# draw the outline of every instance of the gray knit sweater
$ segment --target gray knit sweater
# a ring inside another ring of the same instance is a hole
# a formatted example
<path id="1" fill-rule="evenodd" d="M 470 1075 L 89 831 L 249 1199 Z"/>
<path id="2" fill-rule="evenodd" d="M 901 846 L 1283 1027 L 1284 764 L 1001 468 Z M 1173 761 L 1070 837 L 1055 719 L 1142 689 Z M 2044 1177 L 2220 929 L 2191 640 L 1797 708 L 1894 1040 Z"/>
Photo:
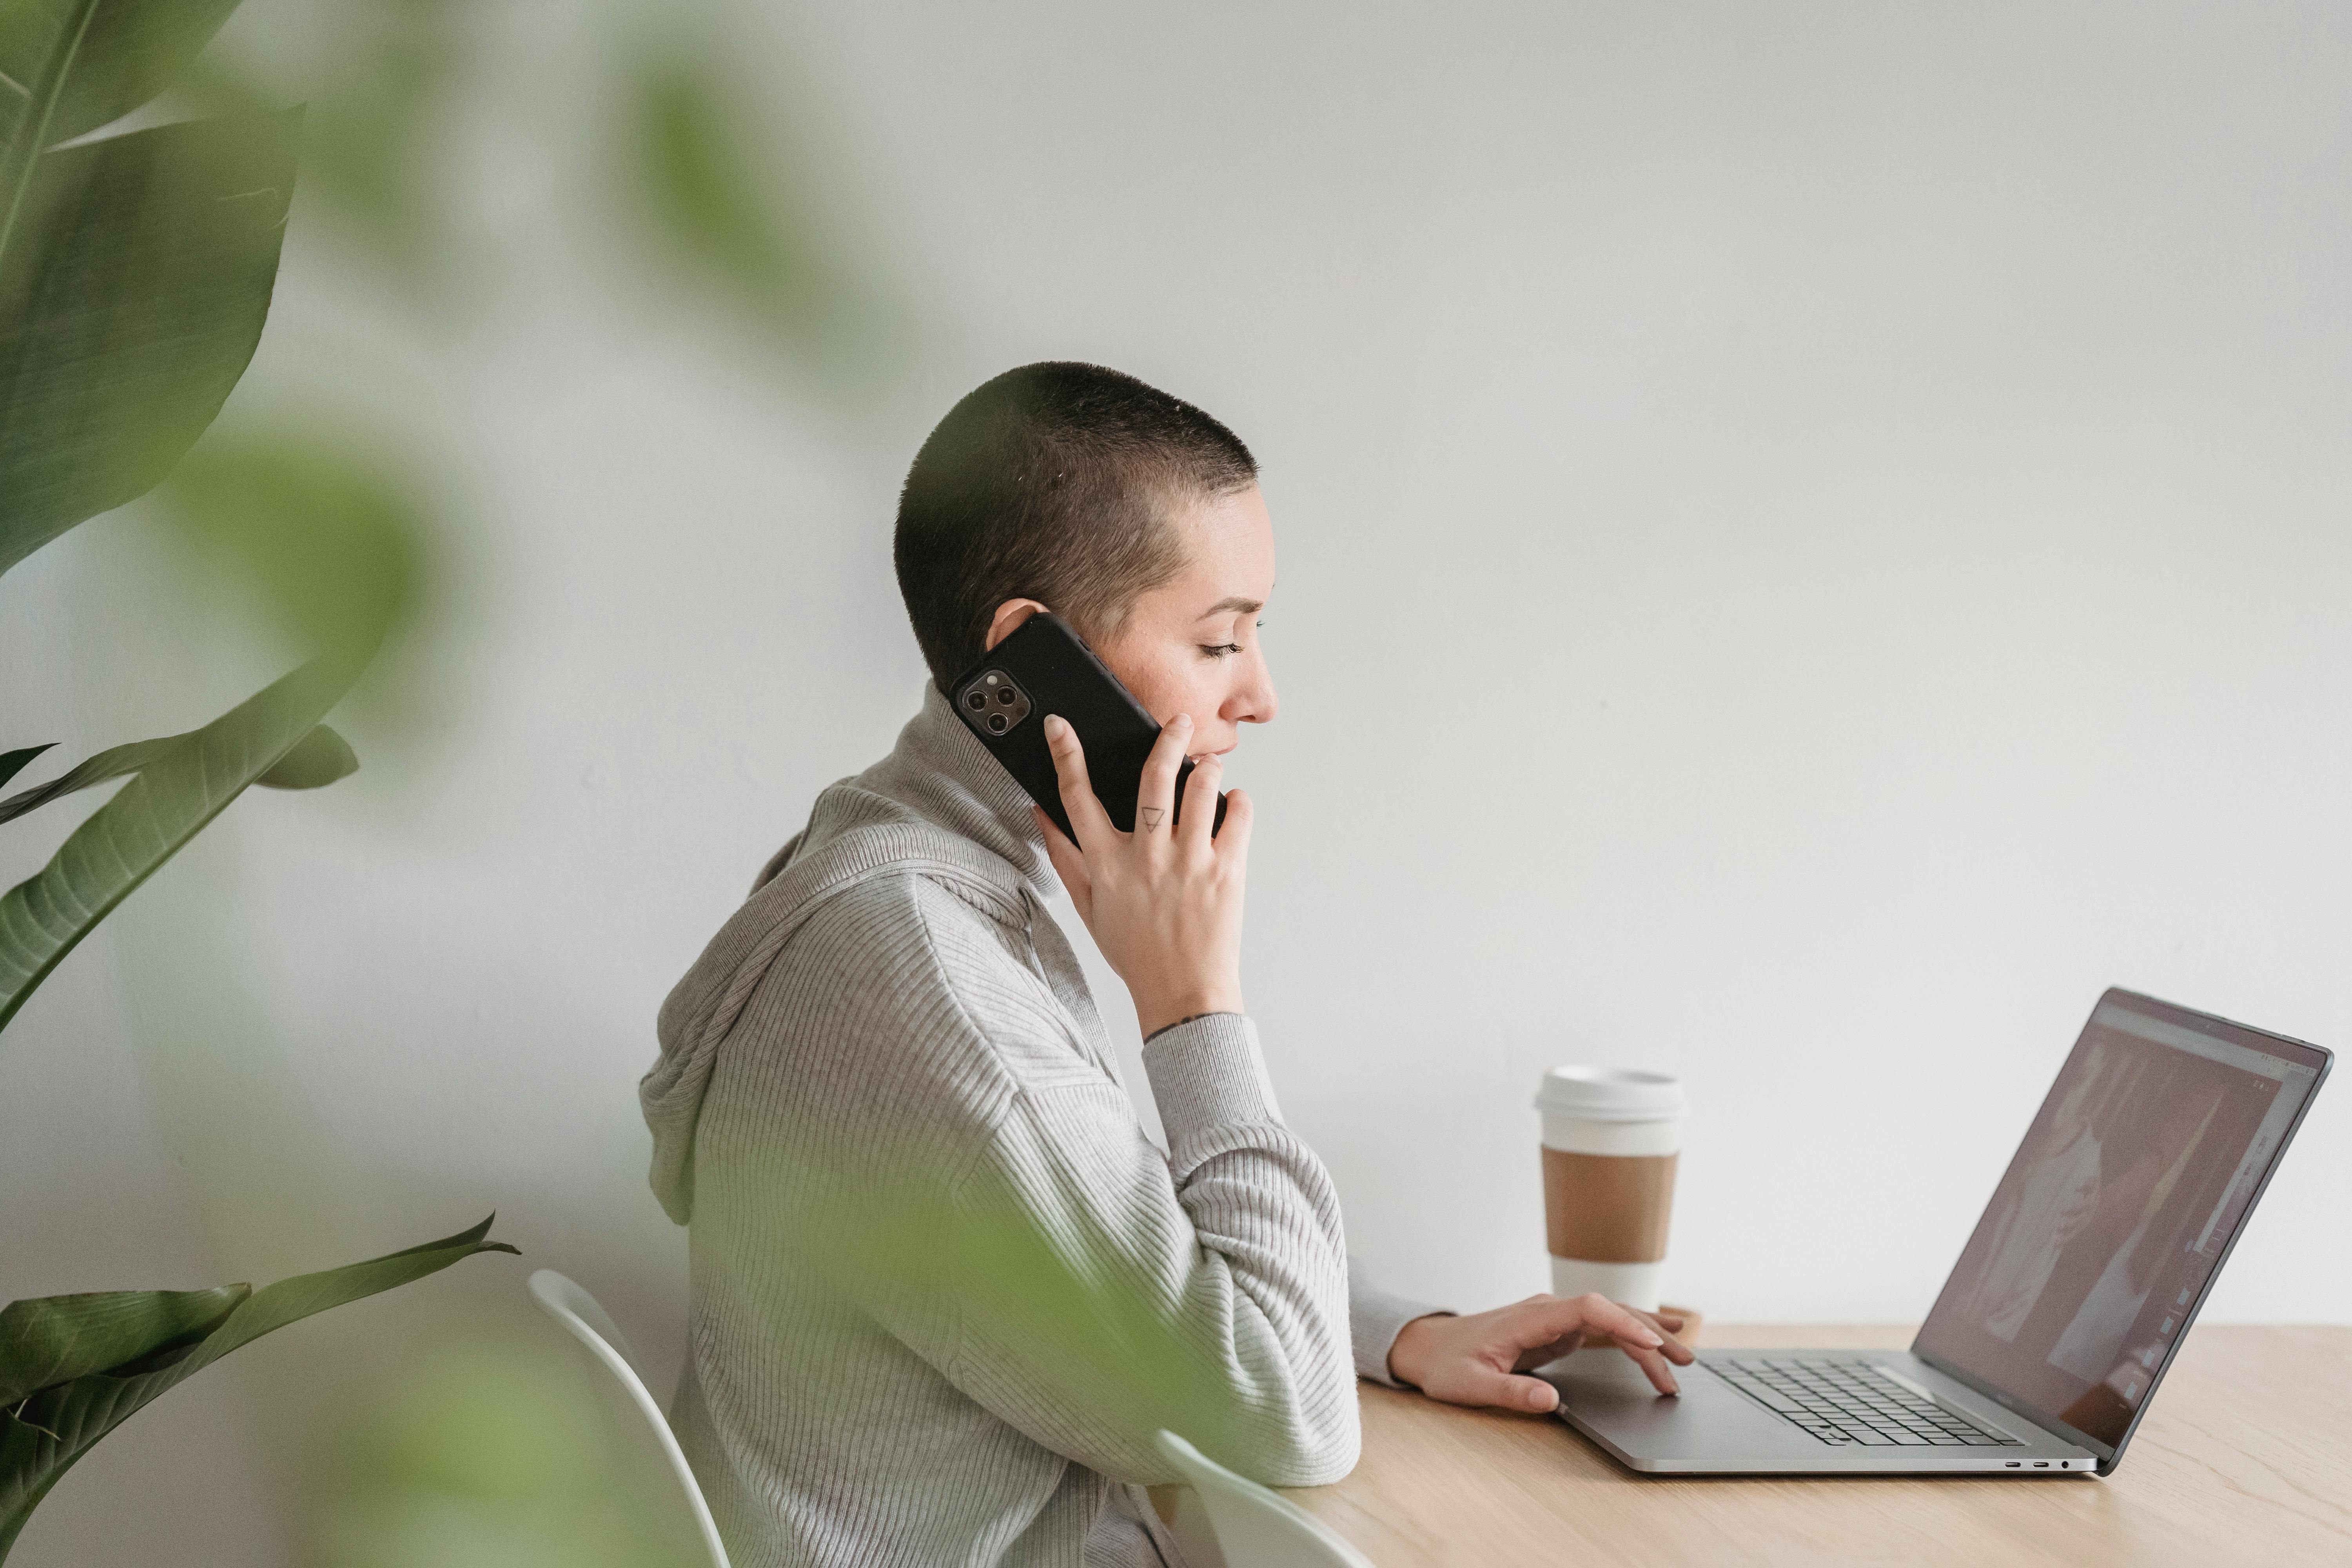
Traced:
<path id="1" fill-rule="evenodd" d="M 1136 1487 L 1172 1479 L 1150 1444 L 1159 1426 L 1174 1426 L 1233 1467 L 1273 1485 L 1318 1484 L 1344 1476 L 1359 1450 L 1353 1373 L 1386 1380 L 1386 1352 L 1402 1324 L 1429 1309 L 1351 1286 L 1336 1194 L 1320 1161 L 1283 1122 L 1250 1021 L 1214 1015 L 1159 1033 L 1143 1056 L 1171 1148 L 1164 1154 L 1142 1131 L 1074 953 L 1040 901 L 1056 886 L 1024 795 L 929 688 L 887 759 L 831 788 L 661 1009 L 661 1057 L 640 1088 L 655 1145 L 652 1183 L 671 1218 L 690 1226 L 690 1346 L 673 1419 L 739 1568 L 792 1564 L 1151 1564 L 1177 1558 Z"/>

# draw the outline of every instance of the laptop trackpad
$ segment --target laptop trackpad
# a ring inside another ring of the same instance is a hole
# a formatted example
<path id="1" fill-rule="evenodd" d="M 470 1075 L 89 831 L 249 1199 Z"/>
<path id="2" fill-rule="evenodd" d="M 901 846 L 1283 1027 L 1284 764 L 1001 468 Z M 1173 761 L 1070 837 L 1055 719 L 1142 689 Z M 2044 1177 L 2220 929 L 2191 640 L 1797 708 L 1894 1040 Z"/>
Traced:
<path id="1" fill-rule="evenodd" d="M 1702 1365 L 1674 1368 L 1682 1393 L 1676 1396 L 1660 1395 L 1638 1364 L 1613 1346 L 1587 1349 L 1538 1371 L 1560 1392 L 1563 1413 L 1633 1462 L 1650 1459 L 1686 1463 L 1716 1459 L 1730 1443 L 1749 1451 L 1801 1453 L 1812 1458 L 1813 1440 L 1762 1410 Z"/>

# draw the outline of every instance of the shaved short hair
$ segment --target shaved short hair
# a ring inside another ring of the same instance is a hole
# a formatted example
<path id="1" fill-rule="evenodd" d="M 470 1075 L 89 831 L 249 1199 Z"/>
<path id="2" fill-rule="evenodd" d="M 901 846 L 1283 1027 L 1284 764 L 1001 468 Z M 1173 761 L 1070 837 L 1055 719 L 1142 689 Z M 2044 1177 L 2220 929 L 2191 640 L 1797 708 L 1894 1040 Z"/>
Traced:
<path id="1" fill-rule="evenodd" d="M 998 374 L 960 400 L 925 441 L 906 478 L 898 514 L 893 552 L 898 583 L 925 660 L 941 689 L 981 658 L 997 606 L 1017 597 L 1039 600 L 1096 645 L 1116 635 L 1139 596 L 1173 579 L 1184 566 L 1182 541 L 1170 522 L 1172 505 L 1245 490 L 1257 480 L 1256 460 L 1229 428 L 1197 407 L 1119 372 L 1079 363 L 1039 363 Z"/>

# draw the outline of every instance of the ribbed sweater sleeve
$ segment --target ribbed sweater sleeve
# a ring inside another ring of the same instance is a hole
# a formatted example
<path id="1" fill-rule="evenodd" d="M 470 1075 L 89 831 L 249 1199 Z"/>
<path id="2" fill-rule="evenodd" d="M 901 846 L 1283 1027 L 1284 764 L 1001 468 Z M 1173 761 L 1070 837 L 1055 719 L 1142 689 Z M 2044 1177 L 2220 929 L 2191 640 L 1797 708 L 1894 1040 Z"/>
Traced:
<path id="1" fill-rule="evenodd" d="M 1455 1314 L 1454 1310 L 1388 1294 L 1373 1286 L 1360 1263 L 1349 1258 L 1349 1323 L 1357 1374 L 1391 1387 L 1411 1387 L 1391 1374 L 1388 1356 L 1404 1325 L 1421 1317 Z"/>
<path id="2" fill-rule="evenodd" d="M 735 1092 L 751 1083 L 721 1068 L 704 1133 L 708 1197 L 740 1213 L 744 1170 L 732 1156 L 737 1126 L 800 1149 L 793 1168 L 760 1181 L 799 1238 L 789 1250 L 834 1270 L 877 1324 L 986 1410 L 1040 1446 L 1119 1481 L 1174 1480 L 1152 1445 L 1157 1429 L 1176 1429 L 1219 1460 L 1268 1485 L 1320 1485 L 1347 1474 L 1359 1453 L 1346 1257 L 1337 1193 L 1318 1157 L 1281 1120 L 1249 1020 L 1213 1015 L 1160 1034 L 1144 1054 L 1172 1151 L 1164 1155 L 1143 1133 L 1123 1087 L 1076 1036 L 1068 1012 L 1039 974 L 961 892 L 915 876 L 875 883 L 821 910 L 784 953 L 746 1014 L 738 1042 L 775 1068 L 767 1108 L 739 1122 Z"/>
<path id="3" fill-rule="evenodd" d="M 1181 1431 L 1233 1467 L 1269 1485 L 1312 1485 L 1336 1480 L 1353 1467 L 1358 1450 L 1343 1242 L 1336 1195 L 1319 1161 L 1278 1119 L 1248 1020 L 1226 1016 L 1189 1024 L 1157 1039 L 1146 1058 L 1174 1151 L 1165 1158 L 1140 1134 L 1125 1092 L 1106 1075 L 1023 1091 L 1013 1100 L 956 1194 L 959 1230 L 991 1245 L 959 1248 L 940 1286 L 958 1304 L 940 1365 L 973 1399 L 1042 1445 L 1121 1481 L 1174 1480 L 1151 1444 L 1162 1426 Z M 992 1046 L 1022 1056 L 1032 1042 L 998 1040 Z M 897 1326 L 919 1334 L 927 1314 Z"/>

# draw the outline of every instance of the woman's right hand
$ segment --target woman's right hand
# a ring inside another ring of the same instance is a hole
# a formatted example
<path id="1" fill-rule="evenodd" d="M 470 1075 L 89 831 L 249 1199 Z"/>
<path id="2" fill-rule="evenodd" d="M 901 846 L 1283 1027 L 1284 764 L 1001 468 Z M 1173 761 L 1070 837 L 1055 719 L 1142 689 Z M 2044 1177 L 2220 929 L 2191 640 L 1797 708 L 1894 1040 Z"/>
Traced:
<path id="1" fill-rule="evenodd" d="M 1042 810 L 1036 811 L 1050 857 L 1103 955 L 1129 985 L 1145 1037 L 1190 1016 L 1243 1010 L 1238 959 L 1252 809 L 1243 791 L 1230 793 L 1223 828 L 1213 836 L 1223 763 L 1215 754 L 1201 758 L 1188 781 L 1181 826 L 1175 823 L 1174 789 L 1193 723 L 1181 713 L 1164 726 L 1142 772 L 1133 833 L 1116 828 L 1091 788 L 1081 743 L 1073 728 L 1058 716 L 1046 716 L 1043 730 L 1054 758 L 1062 803 L 1077 837 L 1074 845 Z"/>
<path id="2" fill-rule="evenodd" d="M 1594 1294 L 1569 1299 L 1542 1294 L 1501 1309 L 1465 1317 L 1438 1314 L 1411 1321 L 1399 1331 L 1387 1358 L 1391 1375 L 1443 1402 L 1545 1413 L 1558 1406 L 1558 1393 L 1549 1383 L 1527 1373 L 1580 1348 L 1587 1341 L 1611 1341 L 1639 1364 L 1661 1395 L 1679 1392 L 1670 1363 L 1689 1365 L 1696 1356 L 1671 1335 L 1684 1327 L 1683 1318 L 1639 1311 Z"/>

